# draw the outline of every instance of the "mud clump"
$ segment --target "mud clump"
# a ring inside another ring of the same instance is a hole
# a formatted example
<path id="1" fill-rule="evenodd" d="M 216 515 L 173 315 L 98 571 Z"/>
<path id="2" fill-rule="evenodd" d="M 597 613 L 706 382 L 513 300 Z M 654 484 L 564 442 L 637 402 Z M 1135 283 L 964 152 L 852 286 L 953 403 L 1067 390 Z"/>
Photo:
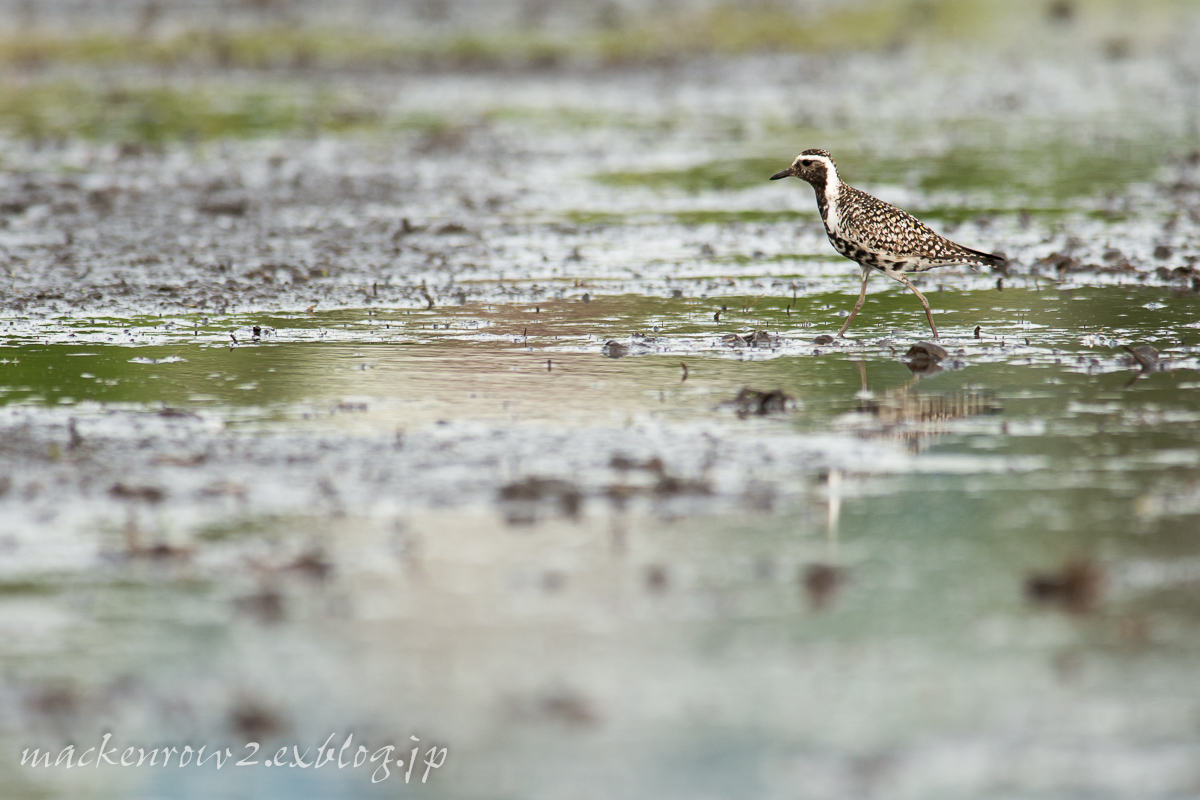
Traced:
<path id="1" fill-rule="evenodd" d="M 739 348 L 767 348 L 777 346 L 782 342 L 780 337 L 765 330 L 759 330 L 746 333 L 732 333 L 722 336 L 721 341 L 723 345 Z"/>
<path id="2" fill-rule="evenodd" d="M 662 498 L 681 496 L 708 496 L 712 494 L 712 487 L 704 481 L 684 478 L 668 475 L 662 475 L 653 489 L 654 496 Z"/>
<path id="3" fill-rule="evenodd" d="M 744 418 L 748 416 L 765 416 L 773 414 L 783 413 L 795 407 L 795 398 L 778 389 L 767 391 L 754 390 L 747 387 L 742 389 L 728 404 L 734 408 L 740 418 Z"/>
<path id="4" fill-rule="evenodd" d="M 634 460 L 622 455 L 615 455 L 610 461 L 609 467 L 613 469 L 624 472 L 639 470 L 643 470 L 658 473 L 662 473 L 665 469 L 662 459 L 655 457 L 647 460 L 643 462 Z"/>
<path id="5" fill-rule="evenodd" d="M 904 356 L 907 360 L 906 364 L 911 371 L 917 374 L 930 374 L 941 370 L 941 363 L 949 357 L 949 352 L 935 342 L 921 341 L 911 347 Z"/>
<path id="6" fill-rule="evenodd" d="M 245 196 L 233 194 L 214 194 L 203 201 L 197 206 L 200 212 L 213 216 L 233 216 L 238 217 L 245 216 L 249 208 L 249 201 Z"/>
<path id="7" fill-rule="evenodd" d="M 828 564 L 816 563 L 809 565 L 802 570 L 801 583 L 809 601 L 810 607 L 813 611 L 821 611 L 830 604 L 845 581 L 847 577 L 845 570 Z"/>
<path id="8" fill-rule="evenodd" d="M 659 565 L 650 565 L 645 572 L 645 586 L 648 591 L 655 594 L 661 594 L 666 591 L 669 585 L 668 573 L 666 567 Z"/>
<path id="9" fill-rule="evenodd" d="M 160 542 L 149 545 L 142 545 L 135 541 L 126 549 L 126 555 L 131 558 L 147 559 L 154 562 L 164 562 L 174 560 L 187 560 L 191 555 L 191 551 L 185 548 L 177 547 L 164 542 Z"/>
<path id="10" fill-rule="evenodd" d="M 1141 379 L 1160 371 L 1160 355 L 1154 347 L 1147 345 L 1132 347 L 1122 345 L 1129 355 L 1123 359 L 1126 365 L 1138 368 L 1126 385 L 1128 388 Z"/>
<path id="11" fill-rule="evenodd" d="M 602 347 L 601 351 L 604 356 L 615 359 L 629 355 L 629 347 L 614 340 L 608 340 Z"/>
<path id="12" fill-rule="evenodd" d="M 594 726 L 599 720 L 599 716 L 590 703 L 580 696 L 573 694 L 556 694 L 543 699 L 541 706 L 542 715 L 547 719 L 562 722 L 572 726 L 587 727 Z"/>
<path id="13" fill-rule="evenodd" d="M 263 624 L 278 624 L 284 620 L 286 613 L 284 597 L 280 592 L 272 588 L 267 588 L 255 594 L 239 598 L 234 601 L 234 609 L 239 613 L 250 617 Z"/>
<path id="14" fill-rule="evenodd" d="M 287 727 L 280 716 L 274 711 L 255 702 L 247 701 L 232 710 L 229 715 L 229 730 L 250 741 L 262 741 L 285 732 Z"/>
<path id="15" fill-rule="evenodd" d="M 48 687 L 34 693 L 26 702 L 28 710 L 52 723 L 63 727 L 74 722 L 81 711 L 82 701 L 74 688 L 65 685 Z"/>
<path id="16" fill-rule="evenodd" d="M 583 494 L 575 484 L 565 480 L 534 477 L 529 477 L 522 481 L 511 483 L 500 488 L 499 497 L 507 524 L 532 524 L 538 520 L 540 509 L 547 505 L 553 506 L 562 516 L 572 519 L 578 519 L 582 506 Z"/>
<path id="17" fill-rule="evenodd" d="M 641 462 L 618 454 L 610 461 L 610 467 L 624 476 L 622 482 L 610 485 L 604 489 L 604 495 L 616 505 L 621 506 L 630 499 L 637 496 L 664 499 L 679 497 L 704 497 L 713 495 L 713 488 L 703 480 L 683 478 L 669 474 L 663 461 L 657 456 Z M 626 477 L 632 475 L 635 483 L 626 482 Z"/>
<path id="18" fill-rule="evenodd" d="M 1101 269 L 1098 265 L 1092 264 L 1085 265 L 1071 255 L 1055 251 L 1034 263 L 1035 270 L 1042 268 L 1051 268 L 1060 275 L 1070 273 Z"/>
<path id="19" fill-rule="evenodd" d="M 948 351 L 936 343 L 925 341 L 921 341 L 911 347 L 906 353 L 906 357 L 913 361 L 941 361 L 949 357 Z"/>
<path id="20" fill-rule="evenodd" d="M 314 549 L 301 554 L 284 567 L 285 571 L 293 573 L 320 583 L 327 579 L 333 570 L 333 566 L 322 550 Z"/>
<path id="21" fill-rule="evenodd" d="M 1049 255 L 1034 262 L 1033 266 L 1035 274 L 1039 269 L 1048 268 L 1053 270 L 1060 276 L 1077 273 L 1090 273 L 1109 274 L 1138 272 L 1138 268 L 1120 251 L 1114 248 L 1110 248 L 1104 252 L 1103 257 L 1104 264 L 1086 263 L 1067 253 L 1054 252 Z"/>
<path id="22" fill-rule="evenodd" d="M 658 347 L 667 343 L 664 338 L 642 333 L 633 333 L 627 345 L 612 339 L 608 340 L 601 348 L 602 355 L 614 359 L 623 357 L 634 353 L 641 354 L 652 352 Z"/>
<path id="23" fill-rule="evenodd" d="M 1137 366 L 1144 372 L 1153 372 L 1157 370 L 1159 364 L 1160 358 L 1158 351 L 1153 346 L 1145 345 L 1131 348 L 1127 345 L 1121 345 L 1129 354 L 1128 362 L 1132 366 Z"/>
<path id="24" fill-rule="evenodd" d="M 1031 574 L 1025 581 L 1024 592 L 1027 599 L 1040 604 L 1057 606 L 1066 611 L 1077 614 L 1089 612 L 1098 600 L 1104 584 L 1104 573 L 1096 564 L 1086 560 L 1076 560 L 1067 563 L 1057 571 Z"/>
<path id="25" fill-rule="evenodd" d="M 139 501 L 154 504 L 161 502 L 165 497 L 165 491 L 159 487 L 149 486 L 130 486 L 123 483 L 115 483 L 109 490 L 109 494 L 116 499 Z"/>

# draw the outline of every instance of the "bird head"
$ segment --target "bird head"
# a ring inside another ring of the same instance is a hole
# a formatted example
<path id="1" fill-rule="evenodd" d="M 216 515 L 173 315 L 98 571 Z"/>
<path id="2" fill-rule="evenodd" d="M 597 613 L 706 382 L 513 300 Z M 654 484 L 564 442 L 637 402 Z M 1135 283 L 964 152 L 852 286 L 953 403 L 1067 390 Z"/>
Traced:
<path id="1" fill-rule="evenodd" d="M 823 185 L 831 175 L 836 176 L 836 166 L 829 152 L 821 149 L 807 149 L 797 156 L 790 167 L 771 176 L 771 180 L 776 180 L 788 177 L 795 177 L 814 185 Z"/>

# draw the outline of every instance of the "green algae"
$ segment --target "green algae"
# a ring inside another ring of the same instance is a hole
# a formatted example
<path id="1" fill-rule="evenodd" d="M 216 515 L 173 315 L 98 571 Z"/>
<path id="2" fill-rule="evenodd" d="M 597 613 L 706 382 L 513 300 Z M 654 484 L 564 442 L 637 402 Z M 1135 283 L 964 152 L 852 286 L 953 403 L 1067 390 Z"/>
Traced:
<path id="1" fill-rule="evenodd" d="M 618 14 L 607 23 L 557 31 L 532 25 L 522 29 L 469 30 L 452 33 L 369 30 L 318 24 L 296 25 L 265 19 L 260 25 L 132 31 L 92 30 L 69 33 L 37 28 L 0 32 L 0 64 L 28 70 L 57 64 L 101 66 L 146 65 L 161 68 L 215 68 L 266 70 L 461 68 L 466 69 L 509 67 L 538 69 L 573 63 L 612 65 L 651 63 L 701 56 L 737 56 L 755 53 L 828 53 L 890 50 L 910 46 L 967 44 L 975 48 L 999 49 L 1028 36 L 1030 23 L 1048 19 L 1046 5 L 1036 0 L 874 0 L 850 6 L 831 5 L 804 12 L 778 3 L 717 3 L 704 9 L 661 8 Z M 1190 4 L 1176 0 L 1140 4 L 1138 11 L 1147 31 L 1155 34 L 1189 20 Z M 1096 34 L 1114 36 L 1129 24 L 1130 8 L 1095 2 L 1082 14 Z"/>
<path id="2" fill-rule="evenodd" d="M 752 210 L 723 211 L 719 210 L 699 210 L 675 212 L 671 215 L 676 221 L 686 225 L 710 225 L 769 224 L 787 222 L 814 221 L 817 217 L 815 209 L 811 212 L 787 210 Z"/>
<path id="3" fill-rule="evenodd" d="M 167 67 L 215 66 L 220 68 L 289 70 L 406 67 L 436 65 L 470 68 L 504 65 L 542 67 L 582 60 L 612 64 L 642 62 L 701 55 L 736 55 L 758 52 L 823 52 L 891 48 L 908 42 L 968 40 L 982 43 L 995 38 L 997 26 L 1019 17 L 1009 3 L 968 3 L 963 0 L 878 0 L 867 5 L 808 13 L 790 12 L 774 4 L 751 5 L 722 3 L 696 14 L 670 10 L 626 15 L 615 25 L 560 32 L 532 29 L 417 36 L 333 27 L 270 24 L 249 28 L 186 29 L 169 32 L 90 31 L 71 34 L 36 29 L 0 34 L 0 63 L 30 69 L 56 63 L 108 66 L 139 64 Z"/>
<path id="4" fill-rule="evenodd" d="M 1125 139 L 1088 145 L 1064 141 L 1016 143 L 1006 146 L 953 146 L 936 153 L 881 155 L 852 150 L 836 153 L 842 179 L 852 185 L 869 187 L 892 184 L 908 185 L 926 192 L 990 192 L 999 196 L 1061 200 L 1117 191 L 1127 185 L 1152 179 L 1161 163 L 1164 143 L 1156 142 L 1156 149 L 1141 141 Z M 593 179 L 604 185 L 692 193 L 739 190 L 760 186 L 773 174 L 788 165 L 795 154 L 781 154 L 775 158 L 721 159 L 674 170 L 618 171 L 596 174 Z M 949 207 L 938 206 L 943 216 L 955 214 Z M 1008 208 L 1008 212 L 1019 212 L 1022 208 Z"/>
<path id="5" fill-rule="evenodd" d="M 614 171 L 595 175 L 593 179 L 602 184 L 617 187 L 641 187 L 657 190 L 679 190 L 691 193 L 745 189 L 763 182 L 789 162 L 779 158 L 748 158 L 707 162 L 682 169 L 641 171 Z"/>
<path id="6" fill-rule="evenodd" d="M 572 210 L 564 213 L 563 217 L 572 224 L 587 226 L 607 227 L 628 224 L 628 215 L 609 212 L 603 212 L 580 210 Z"/>
<path id="7" fill-rule="evenodd" d="M 54 82 L 0 87 L 0 129 L 18 137 L 36 139 L 79 137 L 87 139 L 153 144 L 179 140 L 203 140 L 223 138 L 249 138 L 281 134 L 344 133 L 380 127 L 379 113 L 328 92 L 302 93 L 268 89 L 236 90 L 213 87 L 179 88 L 169 86 L 127 87 L 104 89 L 71 82 Z M 417 118 L 398 120 L 397 127 L 430 128 L 437 121 Z"/>

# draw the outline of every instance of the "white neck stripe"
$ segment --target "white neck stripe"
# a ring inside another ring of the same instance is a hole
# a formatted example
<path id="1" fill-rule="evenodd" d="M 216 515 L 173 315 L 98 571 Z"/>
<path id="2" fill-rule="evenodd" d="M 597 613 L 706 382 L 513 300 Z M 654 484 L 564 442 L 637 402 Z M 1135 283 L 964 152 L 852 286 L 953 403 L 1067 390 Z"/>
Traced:
<path id="1" fill-rule="evenodd" d="M 841 182 L 835 166 L 829 159 L 822 159 L 827 163 L 827 169 L 825 187 L 825 197 L 827 208 L 827 223 L 830 231 L 837 233 L 840 229 L 840 216 L 838 206 L 838 201 L 840 196 Z"/>
<path id="2" fill-rule="evenodd" d="M 824 186 L 824 199 L 826 208 L 825 217 L 825 223 L 830 233 L 840 233 L 840 216 L 838 204 L 842 184 L 835 165 L 831 158 L 823 155 L 813 154 L 801 154 L 793 161 L 793 169 L 799 168 L 803 160 L 820 161 L 825 166 L 826 178 Z"/>

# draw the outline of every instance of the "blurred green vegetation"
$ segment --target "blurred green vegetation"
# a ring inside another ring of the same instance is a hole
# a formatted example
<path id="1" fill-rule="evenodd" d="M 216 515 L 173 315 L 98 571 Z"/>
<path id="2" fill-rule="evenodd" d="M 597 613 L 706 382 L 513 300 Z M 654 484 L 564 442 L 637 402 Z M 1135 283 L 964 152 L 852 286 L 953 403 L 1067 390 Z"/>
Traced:
<path id="1" fill-rule="evenodd" d="M 720 225 L 771 224 L 804 220 L 816 221 L 817 213 L 815 207 L 811 210 L 770 210 L 754 209 L 732 210 L 698 209 L 672 212 L 665 216 L 684 225 Z M 565 220 L 577 225 L 601 227 L 623 226 L 645 222 L 658 222 L 658 215 L 636 215 L 580 210 L 568 210 L 562 215 Z"/>
<path id="2" fill-rule="evenodd" d="M 133 85 L 116 80 L 100 87 L 75 80 L 0 82 L 0 133 L 35 140 L 74 137 L 104 141 L 155 143 L 192 139 L 245 138 L 270 135 L 304 135 L 374 131 L 415 131 L 431 136 L 452 135 L 465 121 L 429 112 L 394 113 L 354 93 L 332 89 L 311 89 L 293 82 L 259 82 L 251 88 L 225 83 Z M 465 123 L 527 125 L 581 129 L 605 127 L 668 129 L 678 121 L 669 117 L 647 118 L 566 108 L 537 109 L 504 107 L 489 110 Z"/>
<path id="3" fill-rule="evenodd" d="M 628 224 L 626 215 L 617 213 L 577 210 L 571 210 L 563 213 L 563 218 L 569 222 L 578 225 L 605 227 Z"/>
<path id="4" fill-rule="evenodd" d="M 924 191 L 1009 191 L 1040 200 L 1060 200 L 1116 190 L 1131 183 L 1150 180 L 1161 162 L 1163 150 L 1122 141 L 1092 144 L 1063 140 L 1048 141 L 1040 140 L 1034 143 L 999 147 L 955 146 L 936 153 L 878 154 L 851 151 L 835 154 L 843 180 L 852 185 L 905 184 Z M 675 190 L 690 193 L 744 189 L 761 185 L 773 174 L 789 164 L 795 153 L 781 153 L 780 157 L 718 160 L 677 170 L 619 171 L 596 174 L 593 179 L 604 184 L 623 187 L 638 186 L 656 190 Z"/>
<path id="5" fill-rule="evenodd" d="M 926 191 L 964 191 L 1005 188 L 1028 195 L 1062 199 L 1115 190 L 1132 183 L 1151 179 L 1161 162 L 1163 150 L 1126 141 L 1094 142 L 1064 139 L 1040 140 L 1009 147 L 957 146 L 935 154 L 920 154 L 903 157 L 858 159 L 866 168 L 857 181 L 861 183 L 905 183 Z"/>
<path id="6" fill-rule="evenodd" d="M 383 127 L 437 131 L 453 127 L 443 119 L 395 119 L 375 106 L 337 90 L 302 90 L 262 80 L 262 72 L 302 76 L 324 70 L 533 69 L 569 64 L 601 66 L 653 63 L 700 56 L 731 56 L 763 52 L 838 53 L 961 43 L 973 50 L 1022 40 L 1021 30 L 1067 30 L 1043 0 L 870 0 L 850 6 L 838 5 L 803 14 L 772 2 L 725 3 L 700 13 L 661 11 L 626 15 L 608 27 L 590 27 L 572 31 L 527 30 L 425 35 L 396 30 L 343 29 L 276 23 L 256 27 L 137 31 L 10 29 L 0 31 L 0 132 L 31 138 L 78 136 L 94 139 L 145 142 L 296 133 L 342 132 Z M 1106 29 L 1152 39 L 1192 5 L 1178 0 L 1151 0 L 1132 9 L 1115 0 L 1079 0 L 1069 3 L 1072 27 L 1090 30 L 1104 53 Z M 700 165 L 685 171 L 608 174 L 605 183 L 682 188 L 686 191 L 739 188 L 757 183 L 757 171 L 776 171 L 774 159 Z M 673 117 L 612 114 L 601 110 L 496 108 L 483 115 L 482 122 L 518 122 L 573 127 L 619 126 L 669 130 L 680 121 Z M 1020 178 L 1023 168 L 999 162 L 989 152 L 951 152 L 936 164 L 917 164 L 921 188 L 940 188 L 960 180 L 971 185 Z M 1142 174 L 1145 158 L 1092 164 L 1071 163 L 1058 173 L 1096 174 L 1108 168 L 1114 183 L 1128 182 L 1130 173 Z M 240 74 L 234 88 L 221 88 L 207 75 L 259 71 L 258 79 Z M 876 166 L 894 172 L 914 166 L 911 160 L 881 159 Z M 1077 163 L 1092 154 L 1063 146 L 1054 155 Z M 203 76 L 185 83 L 172 78 L 180 73 Z M 739 120 L 730 120 L 731 136 L 738 135 Z"/>
<path id="7" fill-rule="evenodd" d="M 418 38 L 403 38 L 362 31 L 280 27 L 233 30 L 190 31 L 166 36 L 145 36 L 90 32 L 74 34 L 28 33 L 0 34 L 0 64 L 35 69 L 55 64 L 187 66 L 250 69 L 284 69 L 429 66 L 488 67 L 502 64 L 545 67 L 578 57 L 616 63 L 710 53 L 733 54 L 765 50 L 823 50 L 841 48 L 872 48 L 895 38 L 905 29 L 896 22 L 905 15 L 882 15 L 872 11 L 836 12 L 813 22 L 763 9 L 745 9 L 729 6 L 692 18 L 651 19 L 620 30 L 584 32 L 572 35 L 555 35 L 531 31 Z"/>
<path id="8" fill-rule="evenodd" d="M 731 211 L 713 210 L 694 210 L 675 212 L 672 216 L 681 224 L 692 225 L 715 224 L 719 225 L 738 224 L 792 222 L 804 219 L 815 220 L 817 216 L 815 206 L 811 211 L 779 210 L 759 210 L 755 209 Z"/>
<path id="9" fill-rule="evenodd" d="M 54 82 L 0 87 L 0 129 L 16 136 L 37 139 L 74 136 L 92 139 L 154 143 L 189 138 L 249 137 L 288 132 L 346 131 L 379 125 L 379 115 L 366 109 L 346 105 L 328 92 L 307 97 L 262 89 L 247 91 L 223 91 L 213 88 L 179 88 L 164 86 L 98 89 L 71 82 Z"/>
<path id="10" fill-rule="evenodd" d="M 470 68 L 502 65 L 547 66 L 578 59 L 614 64 L 700 55 L 734 55 L 755 52 L 825 52 L 890 48 L 911 44 L 963 41 L 976 46 L 1014 40 L 1030 25 L 1056 24 L 1049 4 L 1041 0 L 878 0 L 850 5 L 835 4 L 805 15 L 770 2 L 724 3 L 703 12 L 664 11 L 628 15 L 611 25 L 567 32 L 537 30 L 453 33 L 435 36 L 277 24 L 251 28 L 190 30 L 165 34 L 100 32 L 56 33 L 35 30 L 0 32 L 0 64 L 33 68 L 55 64 L 197 66 L 248 69 L 280 69 L 449 66 Z M 1169 20 L 1190 5 L 1180 0 L 1155 0 L 1133 5 L 1115 0 L 1070 3 L 1070 21 L 1090 20 L 1102 36 L 1109 29 L 1131 33 L 1130 21 L 1138 20 L 1137 32 L 1169 30 Z"/>
<path id="11" fill-rule="evenodd" d="M 755 158 L 712 161 L 677 170 L 631 171 L 617 171 L 598 174 L 594 177 L 598 182 L 614 186 L 640 186 L 657 190 L 676 189 L 691 193 L 749 188 L 769 179 L 771 175 L 789 165 L 794 155 L 784 158 Z"/>
<path id="12" fill-rule="evenodd" d="M 19 138 L 46 139 L 76 137 L 97 140 L 153 144 L 190 139 L 242 138 L 286 134 L 344 133 L 384 129 L 438 134 L 454 127 L 439 116 L 421 113 L 389 115 L 356 97 L 329 90 L 313 91 L 288 87 L 231 88 L 214 85 L 183 87 L 169 85 L 97 87 L 70 81 L 0 85 L 0 131 Z"/>

